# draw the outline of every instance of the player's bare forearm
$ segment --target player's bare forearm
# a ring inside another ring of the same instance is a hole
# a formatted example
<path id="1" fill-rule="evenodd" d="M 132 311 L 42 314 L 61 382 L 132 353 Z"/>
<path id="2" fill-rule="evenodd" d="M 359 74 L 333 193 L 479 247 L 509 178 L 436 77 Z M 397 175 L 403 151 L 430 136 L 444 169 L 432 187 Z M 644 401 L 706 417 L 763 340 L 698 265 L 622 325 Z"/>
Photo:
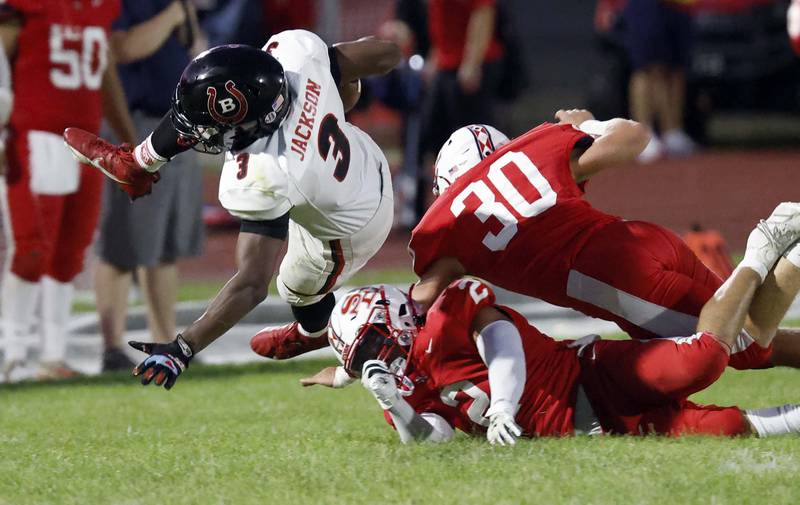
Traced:
<path id="1" fill-rule="evenodd" d="M 466 273 L 465 268 L 454 258 L 450 257 L 441 258 L 433 263 L 414 286 L 412 292 L 412 299 L 422 306 L 422 310 L 425 311 L 430 307 L 439 295 L 446 289 L 448 285 Z"/>
<path id="2" fill-rule="evenodd" d="M 0 24 L 0 42 L 2 42 L 3 48 L 10 63 L 16 52 L 18 36 L 20 31 L 20 22 L 17 20 L 10 20 Z"/>
<path id="3" fill-rule="evenodd" d="M 203 315 L 182 333 L 183 337 L 195 353 L 203 349 L 230 329 L 262 301 L 266 298 L 268 286 L 283 244 L 282 240 L 251 233 L 240 233 L 237 245 L 237 272 L 228 282 L 211 302 Z"/>
<path id="4" fill-rule="evenodd" d="M 635 160 L 650 140 L 650 132 L 647 127 L 635 121 L 620 118 L 616 118 L 605 122 L 605 130 L 584 153 L 571 163 L 573 174 L 576 181 L 580 182 L 607 168 L 631 162 Z"/>
<path id="5" fill-rule="evenodd" d="M 102 103 L 104 116 L 119 139 L 123 142 L 134 144 L 137 140 L 137 133 L 128 108 L 124 90 L 120 81 L 113 56 L 109 53 L 109 63 L 104 75 L 102 85 Z"/>
<path id="6" fill-rule="evenodd" d="M 130 63 L 148 57 L 157 51 L 178 26 L 182 25 L 186 18 L 186 13 L 179 0 L 175 0 L 158 14 L 146 21 L 136 25 L 128 30 L 115 31 L 111 38 L 111 44 L 116 58 L 119 63 Z"/>
<path id="7" fill-rule="evenodd" d="M 373 75 L 382 75 L 387 73 L 397 66 L 401 58 L 400 48 L 394 42 L 372 38 L 363 38 L 356 41 L 340 43 L 333 46 L 336 50 L 338 64 L 342 83 L 349 83 Z"/>
<path id="8" fill-rule="evenodd" d="M 487 50 L 491 42 L 495 27 L 495 8 L 492 6 L 484 6 L 474 11 L 470 17 L 467 29 L 467 34 L 462 61 L 462 65 L 478 66 L 482 65 Z"/>
<path id="9" fill-rule="evenodd" d="M 182 333 L 183 338 L 192 348 L 195 353 L 199 352 L 225 333 L 261 302 L 267 297 L 267 285 L 258 286 L 238 278 L 238 273 L 230 279 L 210 304 L 204 314 Z"/>

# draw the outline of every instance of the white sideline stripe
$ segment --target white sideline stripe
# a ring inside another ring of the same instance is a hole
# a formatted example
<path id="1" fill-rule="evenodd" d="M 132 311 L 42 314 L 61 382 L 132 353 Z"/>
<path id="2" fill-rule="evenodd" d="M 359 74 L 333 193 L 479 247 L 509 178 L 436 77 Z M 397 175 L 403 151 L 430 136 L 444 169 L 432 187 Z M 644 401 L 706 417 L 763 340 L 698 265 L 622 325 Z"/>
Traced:
<path id="1" fill-rule="evenodd" d="M 659 336 L 666 337 L 694 334 L 698 318 L 650 302 L 618 289 L 610 285 L 574 270 L 570 270 L 567 288 L 567 295 L 578 300 L 588 303 L 603 309 Z"/>

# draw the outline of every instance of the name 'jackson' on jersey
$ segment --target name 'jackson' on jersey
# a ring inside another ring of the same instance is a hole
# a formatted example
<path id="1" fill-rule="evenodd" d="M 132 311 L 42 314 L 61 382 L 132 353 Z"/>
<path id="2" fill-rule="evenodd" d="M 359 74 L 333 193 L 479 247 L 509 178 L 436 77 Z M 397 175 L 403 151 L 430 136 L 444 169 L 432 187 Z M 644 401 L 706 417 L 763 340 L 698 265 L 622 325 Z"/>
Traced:
<path id="1" fill-rule="evenodd" d="M 268 220 L 277 218 L 289 212 L 292 220 L 302 226 L 321 241 L 343 238 L 361 230 L 378 209 L 384 184 L 391 184 L 383 179 L 381 171 L 389 169 L 382 152 L 369 136 L 345 120 L 342 102 L 332 74 L 328 47 L 316 34 L 302 30 L 283 31 L 270 38 L 264 48 L 282 64 L 290 90 L 291 109 L 280 128 L 270 137 L 260 139 L 240 153 L 227 154 L 220 183 L 219 200 L 234 215 L 245 219 Z"/>

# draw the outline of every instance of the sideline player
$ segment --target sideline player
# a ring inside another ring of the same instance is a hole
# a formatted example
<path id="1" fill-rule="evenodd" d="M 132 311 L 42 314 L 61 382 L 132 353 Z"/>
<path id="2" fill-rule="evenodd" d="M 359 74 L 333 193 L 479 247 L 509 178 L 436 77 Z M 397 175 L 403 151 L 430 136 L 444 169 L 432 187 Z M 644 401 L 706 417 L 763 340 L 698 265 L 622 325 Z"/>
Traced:
<path id="1" fill-rule="evenodd" d="M 695 328 L 701 308 L 723 282 L 705 267 L 677 235 L 659 226 L 642 221 L 625 221 L 597 210 L 583 199 L 584 185 L 593 174 L 612 166 L 633 161 L 649 139 L 648 130 L 637 122 L 617 118 L 600 123 L 586 110 L 557 111 L 558 124 L 545 123 L 510 142 L 505 135 L 490 127 L 475 125 L 457 130 L 440 151 L 435 167 L 437 198 L 413 232 L 409 247 L 420 279 L 412 296 L 425 307 L 454 279 L 466 274 L 477 276 L 500 287 L 617 323 L 625 332 L 638 339 L 688 334 Z M 775 340 L 775 349 L 751 338 L 752 324 L 748 323 L 733 350 L 731 366 L 742 369 L 761 368 L 772 365 L 798 366 L 796 331 L 782 330 Z"/>
<path id="2" fill-rule="evenodd" d="M 214 152 L 228 151 L 221 178 L 219 198 L 223 206 L 242 220 L 236 255 L 238 271 L 211 302 L 205 313 L 170 344 L 130 343 L 134 347 L 151 355 L 135 369 L 145 385 L 155 378 L 155 383 L 170 388 L 194 355 L 223 334 L 266 297 L 268 285 L 288 234 L 288 250 L 280 266 L 277 284 L 280 296 L 290 304 L 297 322 L 276 330 L 264 329 L 251 340 L 252 349 L 265 357 L 282 358 L 293 356 L 296 349 L 325 347 L 327 322 L 335 302 L 333 291 L 364 265 L 382 245 L 392 226 L 393 200 L 388 163 L 378 146 L 362 131 L 345 121 L 342 95 L 351 107 L 355 102 L 359 78 L 388 72 L 399 62 L 399 50 L 394 44 L 369 38 L 328 47 L 317 35 L 298 29 L 273 35 L 262 50 L 245 46 L 219 46 L 200 55 L 187 66 L 176 89 L 172 109 L 146 141 L 137 147 L 115 146 L 79 130 L 66 130 L 64 138 L 75 152 L 114 178 L 134 198 L 148 193 L 157 170 L 168 160 L 191 146 Z"/>
<path id="3" fill-rule="evenodd" d="M 694 335 L 650 340 L 604 341 L 593 335 L 574 341 L 556 341 L 539 332 L 511 308 L 497 306 L 491 288 L 476 279 L 462 279 L 451 284 L 433 303 L 422 326 L 418 328 L 413 303 L 405 293 L 388 286 L 369 287 L 352 291 L 340 300 L 332 315 L 329 337 L 344 366 L 372 393 L 404 443 L 413 440 L 446 441 L 453 436 L 454 427 L 474 436 L 485 434 L 490 443 L 514 444 L 517 437 L 556 436 L 603 433 L 641 435 L 656 433 L 677 436 L 689 434 L 766 436 L 800 432 L 800 404 L 754 410 L 694 404 L 687 397 L 710 386 L 722 375 L 748 312 L 761 324 L 758 337 L 768 342 L 800 289 L 800 257 L 781 261 L 772 269 L 783 251 L 800 236 L 800 203 L 782 204 L 751 233 L 745 258 L 727 282 L 705 303 Z M 321 376 L 303 380 L 304 385 L 329 384 Z"/>
<path id="4" fill-rule="evenodd" d="M 120 0 L 5 0 L 0 7 L 0 36 L 10 61 L 15 101 L 10 120 L 7 156 L 7 175 L 2 183 L 3 214 L 7 231 L 8 256 L 1 289 L 2 325 L 5 341 L 4 375 L 6 380 L 17 379 L 26 361 L 27 348 L 36 342 L 31 333 L 35 309 L 41 299 L 41 331 L 43 348 L 38 376 L 43 379 L 69 377 L 75 373 L 64 364 L 66 349 L 66 330 L 71 310 L 74 279 L 83 268 L 84 254 L 92 240 L 100 209 L 103 177 L 93 168 L 77 163 L 63 144 L 60 133 L 71 124 L 96 133 L 104 113 L 120 139 L 135 140 L 135 134 L 108 43 L 111 24 L 120 12 Z"/>

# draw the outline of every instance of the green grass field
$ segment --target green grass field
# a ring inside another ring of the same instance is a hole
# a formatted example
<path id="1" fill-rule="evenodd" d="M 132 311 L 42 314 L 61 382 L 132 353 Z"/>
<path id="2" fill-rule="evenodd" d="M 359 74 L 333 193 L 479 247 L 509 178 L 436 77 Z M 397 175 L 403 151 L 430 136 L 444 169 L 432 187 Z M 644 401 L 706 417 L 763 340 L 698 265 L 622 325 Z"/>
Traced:
<path id="1" fill-rule="evenodd" d="M 800 438 L 754 439 L 718 439 L 694 437 L 684 439 L 613 437 L 524 441 L 515 447 L 490 447 L 482 440 L 461 436 L 452 444 L 401 446 L 372 399 L 358 384 L 343 391 L 299 387 L 298 379 L 321 368 L 323 361 L 230 367 L 193 366 L 172 391 L 142 387 L 124 373 L 53 385 L 27 384 L 0 387 L 0 504 L 176 504 L 413 503 L 417 504 L 526 503 L 797 503 L 800 498 Z M 720 382 L 697 398 L 702 401 L 753 407 L 799 400 L 793 386 L 800 377 L 796 371 L 727 372 Z"/>

